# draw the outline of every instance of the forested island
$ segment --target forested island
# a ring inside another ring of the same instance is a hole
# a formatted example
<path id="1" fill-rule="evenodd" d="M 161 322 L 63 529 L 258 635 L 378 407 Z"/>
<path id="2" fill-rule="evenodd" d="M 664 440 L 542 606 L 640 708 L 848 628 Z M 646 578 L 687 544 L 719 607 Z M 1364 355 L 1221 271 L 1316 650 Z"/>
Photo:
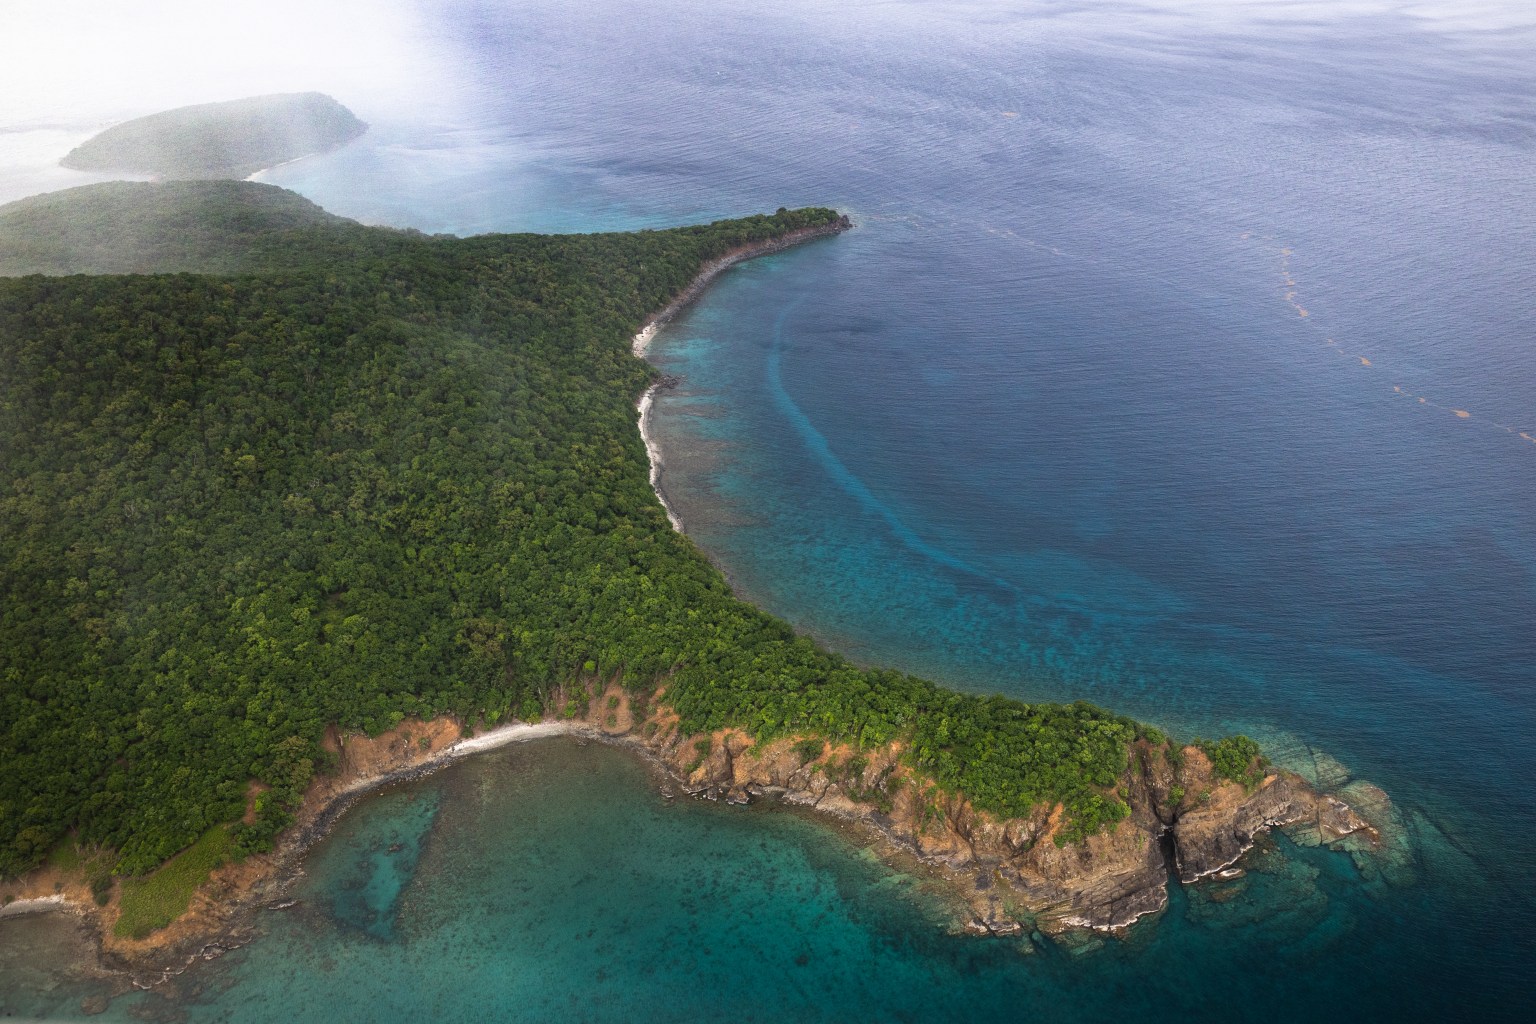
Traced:
<path id="1" fill-rule="evenodd" d="M 274 165 L 337 148 L 364 133 L 368 126 L 334 98 L 317 92 L 278 94 L 183 107 L 131 120 L 97 134 L 67 154 L 60 164 L 74 170 L 141 174 L 170 179 L 242 178 Z"/>
<path id="2" fill-rule="evenodd" d="M 1122 927 L 1163 904 L 1169 868 L 1188 881 L 1227 867 L 1267 825 L 1301 821 L 1322 842 L 1371 831 L 1349 808 L 1271 767 L 1246 737 L 1176 745 L 1156 729 L 1082 702 L 1060 706 L 956 692 L 897 671 L 858 667 L 735 597 L 720 572 L 668 522 L 653 490 L 634 408 L 658 374 L 630 351 L 638 328 L 688 289 L 702 266 L 846 229 L 840 213 L 816 207 L 661 231 L 563 236 L 509 234 L 459 238 L 360 226 L 275 187 L 238 181 L 91 186 L 0 208 L 0 267 L 20 277 L 0 281 L 0 554 L 0 872 L 19 894 L 39 871 L 74 872 L 96 893 L 126 950 L 176 916 L 217 863 L 265 856 L 356 761 L 355 749 L 387 749 L 369 770 L 418 766 L 464 733 L 516 722 L 565 722 L 650 749 L 693 792 L 740 801 L 771 791 L 867 820 L 923 855 L 987 876 L 973 895 L 978 930 L 1009 931 L 1027 911 L 1051 928 Z"/>

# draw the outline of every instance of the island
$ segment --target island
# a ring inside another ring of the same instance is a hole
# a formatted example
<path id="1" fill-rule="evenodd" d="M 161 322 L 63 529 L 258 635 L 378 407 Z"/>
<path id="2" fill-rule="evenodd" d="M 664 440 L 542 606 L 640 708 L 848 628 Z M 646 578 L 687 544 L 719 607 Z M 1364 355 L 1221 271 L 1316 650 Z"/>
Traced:
<path id="1" fill-rule="evenodd" d="M 62 167 L 84 171 L 130 173 L 169 179 L 240 179 L 275 165 L 338 148 L 363 134 L 368 126 L 334 98 L 316 91 L 271 95 L 183 107 L 131 120 L 101 132 L 74 149 L 61 160 Z"/>
<path id="2" fill-rule="evenodd" d="M 21 908 L 63 901 L 98 921 L 105 953 L 123 963 L 164 967 L 239 929 L 249 909 L 279 901 L 302 852 L 362 790 L 513 738 L 567 731 L 624 744 L 656 762 L 689 794 L 733 802 L 782 798 L 863 822 L 885 843 L 944 867 L 971 907 L 973 932 L 1121 930 L 1165 906 L 1169 884 L 1226 872 L 1266 827 L 1287 826 L 1317 843 L 1372 844 L 1373 824 L 1345 803 L 1268 764 L 1251 739 L 1174 742 L 1156 728 L 1081 702 L 1055 705 L 951 690 L 895 670 L 860 667 L 736 597 L 720 571 L 667 519 L 636 418 L 660 375 L 635 354 L 637 338 L 731 263 L 849 230 L 845 214 L 814 207 L 666 230 L 563 236 L 505 234 L 460 238 L 361 226 L 268 184 L 225 182 L 97 185 L 0 209 L 0 266 L 28 275 L 0 280 L 0 668 L 0 898 Z M 132 238 L 137 274 L 129 274 L 103 236 Z"/>

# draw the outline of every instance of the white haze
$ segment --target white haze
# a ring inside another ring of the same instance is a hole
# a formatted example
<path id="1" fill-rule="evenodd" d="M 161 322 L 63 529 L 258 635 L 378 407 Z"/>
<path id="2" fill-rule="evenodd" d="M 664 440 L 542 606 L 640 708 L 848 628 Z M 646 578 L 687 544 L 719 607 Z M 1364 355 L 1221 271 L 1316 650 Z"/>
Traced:
<path id="1" fill-rule="evenodd" d="M 452 108 L 456 88 L 449 78 L 452 62 L 436 61 L 430 23 L 420 5 L 406 0 L 265 0 L 259 3 L 230 3 L 223 0 L 0 0 L 0 202 L 109 177 L 65 171 L 56 162 L 77 144 L 111 124 L 173 107 L 277 92 L 322 91 L 335 97 L 367 121 L 433 118 Z"/>
<path id="2" fill-rule="evenodd" d="M 0 202 L 111 177 L 63 170 L 56 164 L 71 148 L 113 123 L 178 106 L 277 92 L 316 90 L 329 93 L 375 127 L 374 146 L 407 137 L 428 142 L 406 147 L 410 170 L 440 180 L 489 157 L 473 147 L 473 132 L 444 133 L 454 144 L 440 146 L 427 126 L 462 126 L 476 89 L 474 56 L 438 35 L 438 26 L 456 20 L 472 21 L 479 4 L 518 4 L 532 25 L 544 24 L 539 9 L 576 3 L 611 10 L 617 19 L 648 13 L 648 0 L 262 0 L 250 3 L 208 0 L 0 0 Z M 1147 6 L 1185 21 L 1191 41 L 1206 38 L 1235 23 L 1261 22 L 1327 24 L 1342 16 L 1390 15 L 1410 18 L 1436 30 L 1477 36 L 1485 54 L 1491 41 L 1502 41 L 1516 59 L 1525 59 L 1536 36 L 1534 0 L 1148 0 Z M 765 17 L 828 17 L 840 7 L 878 10 L 883 18 L 912 20 L 916 30 L 951 17 L 967 20 L 985 8 L 1037 10 L 1069 31 L 1072 10 L 1092 10 L 1095 0 L 933 0 L 927 4 L 858 0 L 713 0 L 726 5 L 758 4 Z M 409 221 L 406 212 L 391 210 L 382 214 Z"/>

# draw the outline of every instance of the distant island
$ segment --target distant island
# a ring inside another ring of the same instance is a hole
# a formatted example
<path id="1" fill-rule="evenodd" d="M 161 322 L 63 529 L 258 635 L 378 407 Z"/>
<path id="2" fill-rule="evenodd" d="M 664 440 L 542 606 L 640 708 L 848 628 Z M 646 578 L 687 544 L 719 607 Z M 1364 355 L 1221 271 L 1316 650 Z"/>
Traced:
<path id="1" fill-rule="evenodd" d="M 459 238 L 360 226 L 273 186 L 239 182 L 98 185 L 0 208 L 0 260 L 10 273 L 123 268 L 105 237 L 131 239 L 136 271 L 201 268 L 219 273 L 16 277 L 0 284 L 0 649 L 0 898 L 71 901 L 97 914 L 108 949 L 129 959 L 185 954 L 256 902 L 278 898 L 288 868 L 356 788 L 524 730 L 579 730 L 646 750 L 690 793 L 738 802 L 769 793 L 868 822 L 894 843 L 953 870 L 980 932 L 1122 928 L 1165 905 L 1169 871 L 1188 881 L 1226 870 L 1267 826 L 1292 823 L 1316 842 L 1372 842 L 1373 828 L 1347 805 L 1268 765 L 1251 739 L 1174 743 L 1157 729 L 1082 702 L 1062 705 L 956 692 L 894 670 L 860 668 L 736 597 L 719 571 L 668 520 L 653 488 L 635 409 L 659 377 L 631 348 L 638 331 L 698 290 L 699 274 L 851 227 L 836 210 L 808 208 L 669 230 L 563 236 L 507 234 Z"/>
<path id="2" fill-rule="evenodd" d="M 315 91 L 262 96 L 179 108 L 131 120 L 101 132 L 67 154 L 61 161 L 63 167 L 83 171 L 143 174 L 166 179 L 242 179 L 271 166 L 337 148 L 365 133 L 368 126 L 334 98 Z"/>

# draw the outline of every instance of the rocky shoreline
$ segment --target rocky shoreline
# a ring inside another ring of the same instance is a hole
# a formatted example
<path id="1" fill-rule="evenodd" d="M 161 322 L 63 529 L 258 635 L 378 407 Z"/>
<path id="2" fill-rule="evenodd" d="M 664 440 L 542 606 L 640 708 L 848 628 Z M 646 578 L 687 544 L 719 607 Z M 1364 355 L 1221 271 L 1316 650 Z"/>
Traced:
<path id="1" fill-rule="evenodd" d="M 795 736 L 760 744 L 736 728 L 696 736 L 684 733 L 661 693 L 642 702 L 615 683 L 570 695 L 546 722 L 505 726 L 466 740 L 458 721 L 407 721 L 376 737 L 328 732 L 325 745 L 337 756 L 337 770 L 311 783 L 297 817 L 272 852 L 219 868 L 198 891 L 186 916 L 141 941 L 113 935 L 115 905 L 100 908 L 72 888 L 37 898 L 36 910 L 66 909 L 82 915 L 93 928 L 101 966 L 119 974 L 125 986 L 154 987 L 253 938 L 258 913 L 291 905 L 291 885 L 302 876 L 302 857 L 362 795 L 388 785 L 424 776 L 463 756 L 519 740 L 570 734 L 624 746 L 658 765 L 681 794 L 738 804 L 772 798 L 861 825 L 887 856 L 907 855 L 942 872 L 971 910 L 959 927 L 974 934 L 1011 935 L 1033 929 L 1051 936 L 1082 929 L 1116 934 L 1167 905 L 1169 885 L 1222 877 L 1268 828 L 1302 829 L 1310 840 L 1334 845 L 1348 837 L 1377 843 L 1377 830 L 1343 801 L 1315 790 L 1293 772 L 1271 771 L 1252 789 L 1216 777 L 1200 749 L 1135 744 L 1121 785 L 1133 810 L 1129 818 L 1079 844 L 1055 845 L 1062 807 L 1039 807 L 1029 817 L 1001 820 L 974 809 L 964 797 L 937 795 L 903 765 L 899 741 L 870 751 L 827 745 L 813 758 Z"/>
<path id="2" fill-rule="evenodd" d="M 1039 807 L 1028 817 L 1002 820 L 975 809 L 963 795 L 941 794 L 902 765 L 899 741 L 874 750 L 826 749 L 818 757 L 806 758 L 793 737 L 762 744 L 732 728 L 703 737 L 681 735 L 675 718 L 663 708 L 627 736 L 657 757 L 690 795 L 740 804 L 767 795 L 868 824 L 893 845 L 946 872 L 973 910 L 969 931 L 1008 935 L 1030 926 L 1050 935 L 1078 929 L 1117 933 L 1167 906 L 1169 882 L 1194 883 L 1230 868 L 1268 828 L 1281 827 L 1303 834 L 1309 842 L 1333 845 L 1351 837 L 1373 846 L 1380 841 L 1376 827 L 1338 798 L 1319 792 L 1294 773 L 1272 769 L 1251 789 L 1218 777 L 1201 750 L 1135 743 L 1120 787 L 1132 810 L 1128 818 L 1078 844 L 1056 845 L 1055 837 L 1063 822 L 1063 807 Z"/>

